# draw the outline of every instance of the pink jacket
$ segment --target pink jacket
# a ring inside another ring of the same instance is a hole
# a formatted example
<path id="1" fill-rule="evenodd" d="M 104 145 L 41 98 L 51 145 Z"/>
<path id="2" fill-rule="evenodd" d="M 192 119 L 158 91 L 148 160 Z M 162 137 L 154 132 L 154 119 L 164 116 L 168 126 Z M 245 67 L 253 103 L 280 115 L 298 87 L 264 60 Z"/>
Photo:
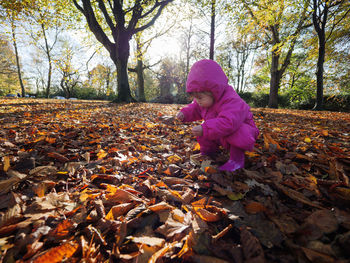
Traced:
<path id="1" fill-rule="evenodd" d="M 203 138 L 210 140 L 217 140 L 235 133 L 244 123 L 249 125 L 249 130 L 251 126 L 249 134 L 253 134 L 254 142 L 259 132 L 254 123 L 252 114 L 249 105 L 243 100 L 239 96 L 235 91 L 228 83 L 228 79 L 219 64 L 212 60 L 200 60 L 193 65 L 189 74 L 186 85 L 187 87 L 186 92 L 192 92 L 209 91 L 213 94 L 215 102 L 210 108 L 201 108 L 195 100 L 180 111 L 184 114 L 184 122 L 194 121 L 203 119 L 205 121 L 202 123 L 203 133 Z M 240 136 L 245 136 L 240 133 L 236 134 Z M 252 145 L 247 146 L 247 148 L 251 149 Z M 241 138 L 235 138 L 239 140 Z"/>

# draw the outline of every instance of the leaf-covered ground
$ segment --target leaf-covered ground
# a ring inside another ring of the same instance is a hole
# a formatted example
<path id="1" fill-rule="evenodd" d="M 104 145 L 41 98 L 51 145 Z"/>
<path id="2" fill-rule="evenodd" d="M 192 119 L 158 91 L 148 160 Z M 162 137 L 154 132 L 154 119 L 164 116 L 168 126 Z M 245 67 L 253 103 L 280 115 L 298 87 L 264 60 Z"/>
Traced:
<path id="1" fill-rule="evenodd" d="M 214 160 L 198 156 L 198 146 L 189 131 L 193 124 L 182 124 L 171 118 L 182 106 L 179 105 L 141 104 L 118 105 L 102 102 L 13 99 L 1 99 L 0 107 L 0 262 L 219 262 L 350 262 L 350 192 L 349 183 L 350 161 L 350 113 L 344 113 L 262 109 L 253 109 L 256 123 L 261 132 L 253 152 L 246 152 L 246 168 L 232 173 L 217 172 L 217 167 L 227 159 L 225 151 Z"/>

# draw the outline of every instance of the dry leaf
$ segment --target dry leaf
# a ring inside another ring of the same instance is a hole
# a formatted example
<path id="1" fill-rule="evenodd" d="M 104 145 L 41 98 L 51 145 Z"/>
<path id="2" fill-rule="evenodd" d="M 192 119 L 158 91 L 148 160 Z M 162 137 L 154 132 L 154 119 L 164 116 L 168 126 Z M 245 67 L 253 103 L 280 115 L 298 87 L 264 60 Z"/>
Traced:
<path id="1" fill-rule="evenodd" d="M 8 192 L 16 185 L 27 177 L 27 175 L 25 174 L 23 174 L 13 170 L 9 170 L 7 173 L 10 178 L 5 180 L 0 181 L 0 194 L 4 194 Z"/>
<path id="2" fill-rule="evenodd" d="M 250 214 L 255 214 L 257 213 L 266 211 L 266 207 L 262 204 L 258 202 L 249 202 L 245 207 L 245 211 Z"/>
<path id="3" fill-rule="evenodd" d="M 53 248 L 49 250 L 35 259 L 34 258 L 33 263 L 48 263 L 46 262 L 54 263 L 58 262 L 57 263 L 61 262 L 65 259 L 69 259 L 76 251 L 78 249 L 79 245 L 73 242 L 68 242 Z"/>

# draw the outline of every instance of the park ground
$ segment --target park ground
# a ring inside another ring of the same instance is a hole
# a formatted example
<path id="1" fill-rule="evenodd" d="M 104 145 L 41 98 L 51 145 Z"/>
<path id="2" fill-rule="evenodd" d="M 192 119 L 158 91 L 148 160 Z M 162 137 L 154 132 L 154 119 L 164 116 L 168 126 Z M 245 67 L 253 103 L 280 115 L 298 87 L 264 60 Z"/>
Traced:
<path id="1" fill-rule="evenodd" d="M 246 152 L 246 168 L 231 173 L 218 171 L 217 167 L 227 159 L 225 151 L 214 160 L 197 156 L 199 148 L 190 132 L 192 124 L 182 124 L 172 118 L 182 105 L 151 104 L 147 103 L 119 104 L 97 101 L 80 101 L 33 99 L 0 99 L 0 262 L 63 262 L 207 262 L 215 263 L 228 262 L 348 262 L 350 242 L 350 189 L 349 185 L 350 163 L 350 113 L 256 108 L 252 109 L 260 134 L 252 152 Z"/>

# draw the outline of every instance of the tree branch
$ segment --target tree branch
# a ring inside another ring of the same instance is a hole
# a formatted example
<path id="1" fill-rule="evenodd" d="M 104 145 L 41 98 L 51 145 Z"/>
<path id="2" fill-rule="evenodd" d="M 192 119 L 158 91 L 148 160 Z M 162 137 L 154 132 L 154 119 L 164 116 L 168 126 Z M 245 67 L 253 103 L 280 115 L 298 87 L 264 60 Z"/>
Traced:
<path id="1" fill-rule="evenodd" d="M 340 17 L 338 21 L 335 22 L 331 28 L 330 32 L 327 37 L 326 39 L 326 43 L 328 41 L 333 32 L 333 31 L 338 24 L 350 13 L 350 8 L 347 10 L 346 11 L 343 16 Z M 340 5 L 345 1 L 340 1 L 339 5 Z"/>
<path id="2" fill-rule="evenodd" d="M 113 33 L 113 31 L 115 28 L 115 27 L 111 18 L 108 13 L 105 5 L 103 1 L 104 0 L 98 0 L 98 5 L 103 14 L 105 18 L 107 23 L 111 30 Z"/>
<path id="3" fill-rule="evenodd" d="M 135 28 L 134 33 L 136 33 L 144 30 L 152 25 L 153 25 L 156 20 L 161 14 L 162 10 L 164 9 L 166 5 L 175 0 L 166 0 L 160 3 L 159 2 L 159 7 L 156 14 L 154 16 L 148 23 L 138 28 Z M 141 16 L 144 17 L 144 16 L 145 15 Z M 147 13 L 149 13 L 148 11 Z"/>
<path id="4" fill-rule="evenodd" d="M 95 16 L 94 11 L 92 8 L 90 0 L 82 0 L 83 4 L 83 7 L 79 6 L 76 1 L 77 0 L 73 0 L 78 9 L 79 10 L 83 13 L 86 18 L 88 25 L 90 29 L 93 33 L 98 41 L 104 45 L 109 52 L 113 51 L 112 50 L 112 43 L 109 39 L 108 37 L 102 29 Z"/>
<path id="5" fill-rule="evenodd" d="M 282 75 L 290 63 L 290 61 L 297 39 L 297 37 L 302 29 L 303 29 L 303 25 L 306 19 L 306 14 L 308 3 L 304 6 L 304 10 L 300 19 L 297 27 L 295 31 L 292 35 L 293 38 L 288 51 L 287 54 L 287 55 L 282 65 L 280 70 Z"/>

